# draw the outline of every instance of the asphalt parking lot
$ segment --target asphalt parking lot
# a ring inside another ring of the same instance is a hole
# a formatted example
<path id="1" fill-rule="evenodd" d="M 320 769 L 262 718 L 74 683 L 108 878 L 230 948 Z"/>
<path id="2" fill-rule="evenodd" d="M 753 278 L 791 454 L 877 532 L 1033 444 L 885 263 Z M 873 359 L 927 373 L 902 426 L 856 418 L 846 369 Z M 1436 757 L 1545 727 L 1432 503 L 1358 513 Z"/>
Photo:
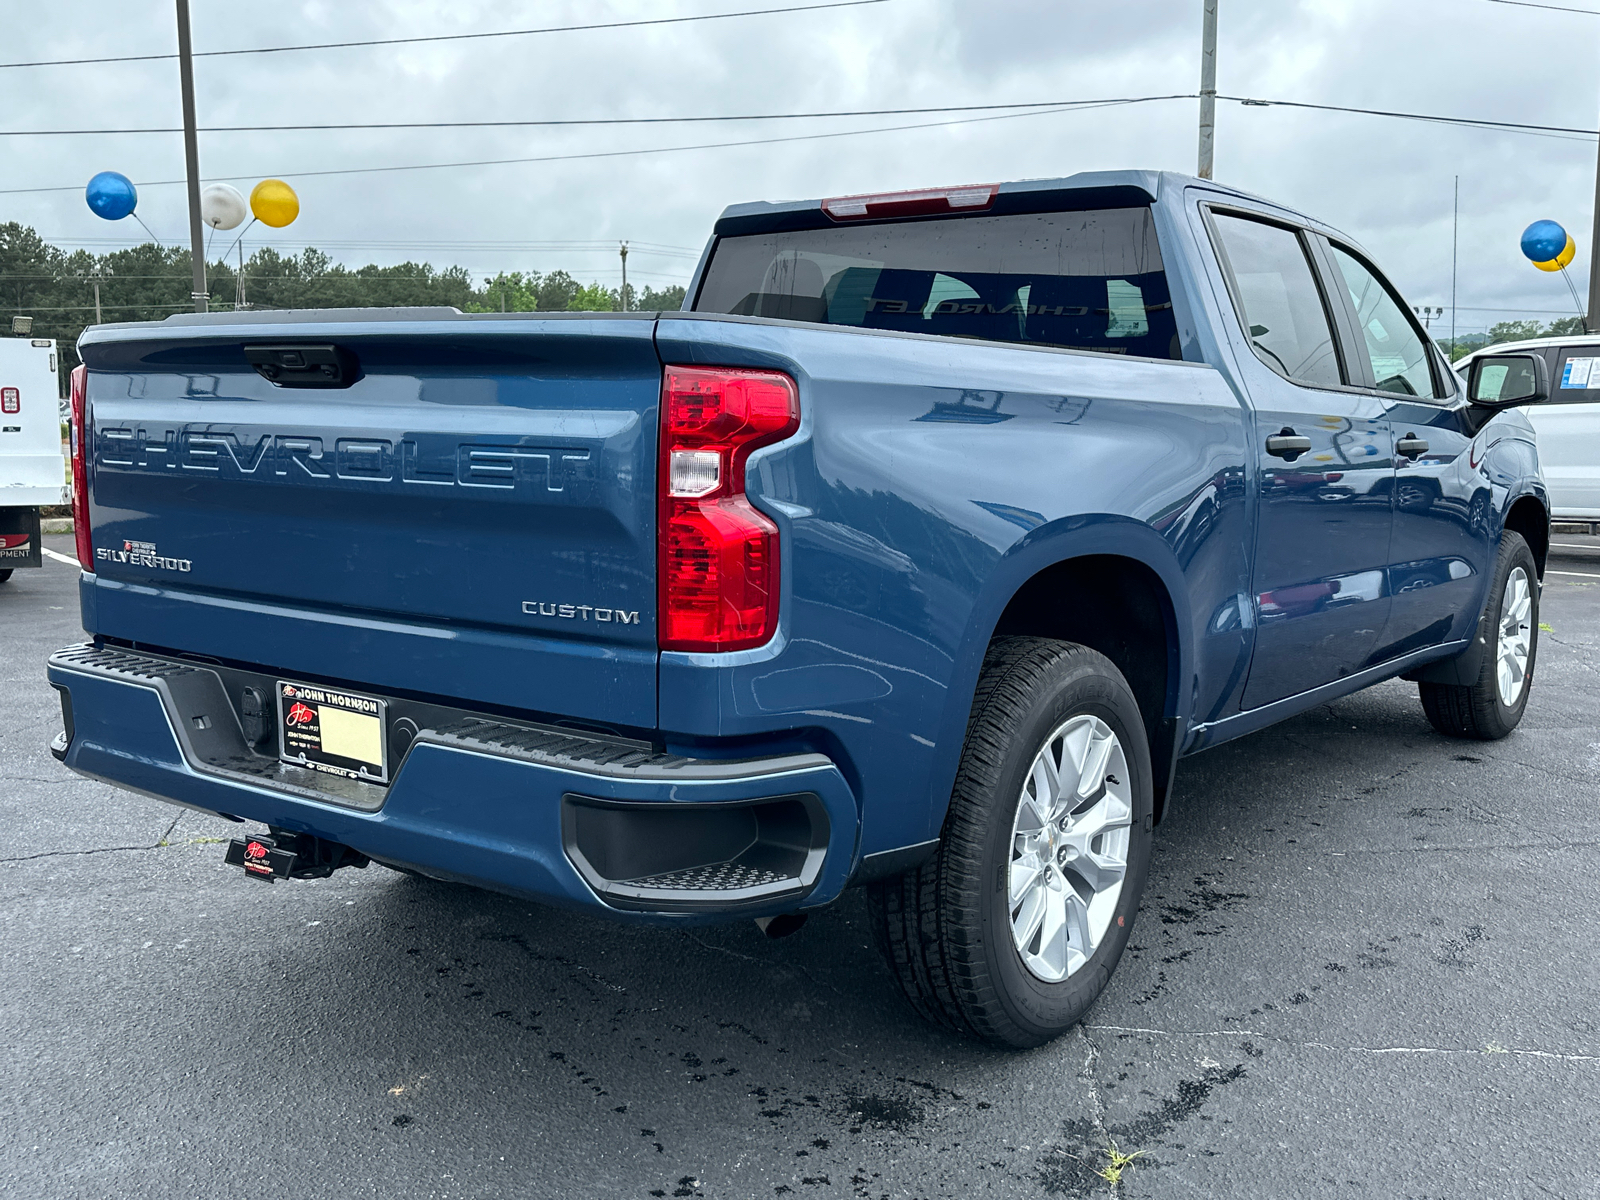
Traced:
<path id="1" fill-rule="evenodd" d="M 1545 587 L 1536 686 L 1522 729 L 1501 744 L 1452 743 L 1431 732 L 1410 684 L 1390 683 L 1184 763 L 1175 815 L 1164 824 L 1132 948 L 1086 1026 L 1038 1051 L 1010 1055 L 953 1039 L 920 1024 L 899 1001 L 871 946 L 859 892 L 813 918 L 796 937 L 769 943 L 751 923 L 690 932 L 631 929 L 370 867 L 313 883 L 260 885 L 223 866 L 221 844 L 237 827 L 75 777 L 47 754 L 60 709 L 42 671 L 48 652 L 79 638 L 75 569 L 55 560 L 0 587 L 0 1034 L 0 1194 L 24 1196 L 859 1197 L 1491 1197 L 1600 1196 L 1600 540 L 1564 535 Z M 1109 1142 L 1134 1158 L 1114 1188 L 1098 1175 Z M 70 558 L 70 537 L 47 542 Z"/>

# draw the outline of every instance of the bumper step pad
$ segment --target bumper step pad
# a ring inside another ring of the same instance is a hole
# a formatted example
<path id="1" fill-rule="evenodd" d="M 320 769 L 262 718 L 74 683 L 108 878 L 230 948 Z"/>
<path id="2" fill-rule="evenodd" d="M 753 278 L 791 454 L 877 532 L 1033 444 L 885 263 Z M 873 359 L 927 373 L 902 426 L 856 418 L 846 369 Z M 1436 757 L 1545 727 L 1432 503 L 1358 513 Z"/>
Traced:
<path id="1" fill-rule="evenodd" d="M 550 879 L 569 868 L 562 895 L 643 913 L 765 912 L 837 892 L 848 876 L 857 825 L 854 800 L 831 759 L 807 752 L 748 759 L 706 759 L 673 754 L 639 740 L 501 719 L 460 709 L 405 700 L 422 721 L 386 787 L 285 764 L 246 738 L 240 704 L 230 699 L 275 677 L 255 670 L 90 644 L 66 648 L 51 657 L 52 682 L 62 692 L 65 729 L 52 748 L 76 770 L 79 753 L 72 729 L 72 677 L 87 676 L 153 691 L 191 775 L 250 789 L 255 796 L 192 793 L 145 779 L 124 785 L 278 827 L 287 824 L 419 871 L 538 894 L 548 887 L 526 887 L 507 875 L 511 858 Z M 118 742 L 106 743 L 107 693 L 88 692 L 94 699 L 93 735 L 83 745 L 99 769 L 87 772 L 115 783 L 128 779 Z M 457 800 L 465 777 L 497 779 L 494 789 Z M 310 801 L 344 810 L 349 818 L 324 817 L 288 802 Z M 503 816 L 484 805 L 510 804 Z"/>

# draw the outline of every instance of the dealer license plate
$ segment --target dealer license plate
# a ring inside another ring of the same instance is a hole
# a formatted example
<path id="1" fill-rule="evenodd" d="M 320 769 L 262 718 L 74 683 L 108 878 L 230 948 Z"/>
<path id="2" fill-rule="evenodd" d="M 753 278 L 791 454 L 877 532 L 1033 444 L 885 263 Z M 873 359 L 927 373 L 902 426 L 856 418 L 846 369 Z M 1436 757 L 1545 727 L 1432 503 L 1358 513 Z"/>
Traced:
<path id="1" fill-rule="evenodd" d="M 279 702 L 280 761 L 348 778 L 380 784 L 388 784 L 386 721 L 386 701 L 320 686 L 280 681 L 277 686 Z"/>

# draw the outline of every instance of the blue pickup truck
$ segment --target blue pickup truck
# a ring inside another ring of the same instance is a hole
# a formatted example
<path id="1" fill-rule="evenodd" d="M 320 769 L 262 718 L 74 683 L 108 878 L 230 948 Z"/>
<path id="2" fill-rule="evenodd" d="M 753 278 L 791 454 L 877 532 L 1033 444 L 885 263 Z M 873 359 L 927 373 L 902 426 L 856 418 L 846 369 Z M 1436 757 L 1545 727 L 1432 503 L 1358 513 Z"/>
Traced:
<path id="1" fill-rule="evenodd" d="M 259 879 L 314 877 L 370 862 L 632 920 L 680 923 L 754 917 L 774 935 L 861 884 L 891 973 L 924 1017 L 1003 1045 L 1035 1045 L 1071 1027 L 1103 988 L 1129 938 L 1178 759 L 1396 675 L 1417 681 L 1427 718 L 1445 735 L 1499 739 L 1521 720 L 1534 667 L 1549 510 L 1525 406 L 1549 393 L 1542 357 L 1481 357 L 1463 386 L 1370 258 L 1348 237 L 1292 210 L 1204 181 L 1166 173 L 1109 172 L 1045 181 L 730 207 L 719 220 L 679 313 L 463 314 L 453 309 L 239 312 L 89 329 L 71 393 L 84 642 L 51 657 L 65 724 L 52 749 L 75 772 L 257 826 L 229 846 L 228 858 Z"/>

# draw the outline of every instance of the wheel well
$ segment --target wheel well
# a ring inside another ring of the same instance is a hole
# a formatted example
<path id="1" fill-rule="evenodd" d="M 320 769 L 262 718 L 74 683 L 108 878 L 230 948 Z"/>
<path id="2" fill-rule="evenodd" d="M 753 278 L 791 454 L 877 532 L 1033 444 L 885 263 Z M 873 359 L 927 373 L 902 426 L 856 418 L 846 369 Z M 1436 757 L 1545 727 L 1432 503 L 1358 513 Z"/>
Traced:
<path id="1" fill-rule="evenodd" d="M 1513 505 L 1506 519 L 1505 528 L 1519 533 L 1528 544 L 1534 556 L 1538 573 L 1541 579 L 1544 574 L 1549 545 L 1549 518 L 1547 509 L 1533 496 L 1524 496 Z"/>
<path id="2" fill-rule="evenodd" d="M 1004 610 L 994 632 L 995 636 L 1022 635 L 1073 641 L 1105 654 L 1125 676 L 1143 714 L 1150 746 L 1155 788 L 1155 818 L 1159 821 L 1164 810 L 1174 756 L 1177 725 L 1170 700 L 1176 669 L 1176 625 L 1168 592 L 1152 569 L 1135 560 L 1109 555 L 1094 555 L 1063 561 L 1040 571 L 1021 587 Z"/>

